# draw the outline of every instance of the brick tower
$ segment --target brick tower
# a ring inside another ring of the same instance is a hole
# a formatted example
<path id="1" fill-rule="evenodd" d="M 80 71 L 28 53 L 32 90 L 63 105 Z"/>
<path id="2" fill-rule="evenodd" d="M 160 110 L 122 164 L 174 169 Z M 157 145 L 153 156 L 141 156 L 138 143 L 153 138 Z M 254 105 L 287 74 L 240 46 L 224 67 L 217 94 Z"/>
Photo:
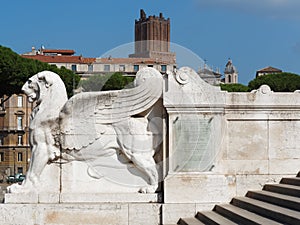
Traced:
<path id="1" fill-rule="evenodd" d="M 142 8 L 140 11 L 140 19 L 135 21 L 135 53 L 130 55 L 130 57 L 143 58 L 153 58 L 170 62 L 175 63 L 175 53 L 170 53 L 170 19 L 165 19 L 162 13 L 159 14 L 159 16 L 149 16 L 147 19 L 145 11 Z"/>

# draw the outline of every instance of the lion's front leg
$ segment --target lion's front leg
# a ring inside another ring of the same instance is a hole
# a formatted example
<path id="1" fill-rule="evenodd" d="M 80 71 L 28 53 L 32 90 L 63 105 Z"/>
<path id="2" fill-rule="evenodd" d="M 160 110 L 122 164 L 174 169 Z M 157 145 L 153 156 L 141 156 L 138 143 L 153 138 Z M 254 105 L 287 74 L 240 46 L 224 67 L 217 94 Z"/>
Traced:
<path id="1" fill-rule="evenodd" d="M 7 188 L 10 193 L 27 192 L 34 191 L 38 186 L 40 182 L 40 176 L 44 169 L 47 164 L 49 158 L 47 152 L 47 145 L 44 143 L 37 143 L 32 149 L 31 161 L 30 164 L 29 169 L 27 172 L 26 178 L 23 182 L 22 185 L 15 184 Z"/>
<path id="2" fill-rule="evenodd" d="M 141 170 L 144 174 L 148 176 L 150 185 L 146 187 L 141 188 L 139 192 L 144 193 L 154 193 L 158 187 L 158 174 L 155 161 L 152 156 L 152 153 L 133 153 L 131 157 L 132 162 L 137 166 L 137 168 Z"/>
<path id="3" fill-rule="evenodd" d="M 33 150 L 32 153 L 30 165 L 29 170 L 28 170 L 26 179 L 24 184 L 26 185 L 27 181 L 28 182 L 32 183 L 35 188 L 39 183 L 39 179 L 41 174 L 48 162 L 49 158 L 47 147 L 47 144 L 45 143 L 37 143 L 37 144 Z"/>

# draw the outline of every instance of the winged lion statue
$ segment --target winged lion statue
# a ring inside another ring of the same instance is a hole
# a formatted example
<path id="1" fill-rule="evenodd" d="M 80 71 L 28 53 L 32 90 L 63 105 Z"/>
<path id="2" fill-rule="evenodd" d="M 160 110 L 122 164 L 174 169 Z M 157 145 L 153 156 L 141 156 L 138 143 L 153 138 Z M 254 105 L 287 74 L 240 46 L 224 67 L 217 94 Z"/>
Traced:
<path id="1" fill-rule="evenodd" d="M 29 78 L 21 89 L 28 97 L 28 101 L 37 103 L 31 115 L 29 140 L 32 152 L 30 166 L 25 180 L 20 187 L 11 187 L 10 192 L 18 192 L 34 188 L 39 184 L 41 175 L 47 164 L 62 161 L 69 162 L 74 160 L 96 162 L 98 158 L 116 153 L 121 154 L 136 166 L 148 179 L 148 186 L 140 188 L 140 192 L 148 193 L 155 192 L 158 186 L 158 174 L 155 161 L 153 157 L 157 144 L 153 144 L 155 136 L 149 127 L 149 113 L 155 106 L 161 97 L 163 88 L 163 77 L 158 71 L 152 68 L 144 68 L 136 74 L 133 88 L 114 91 L 92 92 L 81 92 L 68 100 L 64 83 L 58 75 L 49 71 L 43 71 Z M 90 176 L 95 177 L 100 175 L 89 166 L 88 172 Z"/>

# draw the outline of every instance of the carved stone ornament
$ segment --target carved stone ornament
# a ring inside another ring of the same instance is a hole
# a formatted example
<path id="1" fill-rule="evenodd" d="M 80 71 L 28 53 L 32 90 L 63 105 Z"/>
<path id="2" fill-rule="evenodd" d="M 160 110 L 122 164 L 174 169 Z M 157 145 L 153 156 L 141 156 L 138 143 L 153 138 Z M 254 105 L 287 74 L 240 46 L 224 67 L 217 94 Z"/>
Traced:
<path id="1" fill-rule="evenodd" d="M 163 81 L 162 75 L 156 70 L 152 68 L 144 68 L 137 73 L 134 83 L 134 88 L 115 91 L 91 92 L 83 92 L 75 95 L 68 100 L 64 84 L 59 76 L 53 72 L 43 71 L 31 77 L 22 88 L 23 92 L 27 95 L 30 102 L 36 102 L 36 106 L 32 112 L 30 126 L 30 143 L 32 151 L 31 163 L 25 180 L 22 185 L 12 185 L 7 189 L 13 193 L 31 191 L 39 184 L 41 174 L 48 164 L 56 162 L 68 162 L 76 160 L 87 162 L 89 166 L 87 173 L 94 178 L 102 177 L 93 167 L 97 167 L 97 159 L 115 154 L 121 156 L 135 165 L 148 179 L 148 186 L 140 188 L 140 192 L 155 192 L 158 186 L 158 174 L 153 156 L 156 146 L 154 140 L 155 136 L 149 127 L 154 127 L 150 123 L 148 115 L 162 95 Z"/>
<path id="2" fill-rule="evenodd" d="M 175 77 L 177 82 L 180 84 L 184 85 L 188 83 L 189 82 L 189 78 L 188 74 L 185 73 L 185 71 L 179 70 L 178 69 L 175 73 Z"/>

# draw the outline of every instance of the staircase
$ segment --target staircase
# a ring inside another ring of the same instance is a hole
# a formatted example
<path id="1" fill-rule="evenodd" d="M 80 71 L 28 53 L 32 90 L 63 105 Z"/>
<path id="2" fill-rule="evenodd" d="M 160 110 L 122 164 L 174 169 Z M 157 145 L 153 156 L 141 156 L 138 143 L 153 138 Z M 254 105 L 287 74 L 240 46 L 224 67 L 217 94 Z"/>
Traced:
<path id="1" fill-rule="evenodd" d="M 212 211 L 198 212 L 194 218 L 182 218 L 178 221 L 177 225 L 199 225 L 203 224 L 214 225 L 220 224 L 225 225 L 232 225 L 236 224 L 249 225 L 259 224 L 268 225 L 283 224 L 300 225 L 300 171 L 296 178 L 282 178 L 279 184 L 266 184 L 262 191 L 248 191 L 245 197 L 237 197 L 233 198 L 230 204 L 226 204 L 216 205 Z"/>

